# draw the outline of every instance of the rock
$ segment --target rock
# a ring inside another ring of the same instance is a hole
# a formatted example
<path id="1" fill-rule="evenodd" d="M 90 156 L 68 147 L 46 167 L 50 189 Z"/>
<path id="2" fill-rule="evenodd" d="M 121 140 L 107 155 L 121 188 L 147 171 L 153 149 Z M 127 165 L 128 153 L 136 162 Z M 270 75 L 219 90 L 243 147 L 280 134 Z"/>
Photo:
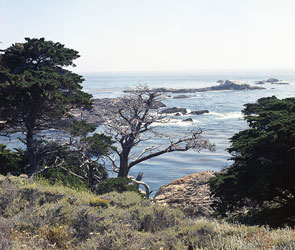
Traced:
<path id="1" fill-rule="evenodd" d="M 225 81 L 221 82 L 219 86 L 214 86 L 210 87 L 210 90 L 244 90 L 265 89 L 261 87 L 249 86 L 251 85 L 241 83 L 236 81 L 228 80 L 223 80 Z"/>
<path id="2" fill-rule="evenodd" d="M 266 82 L 273 83 L 275 83 L 281 81 L 275 78 L 270 78 L 266 80 Z"/>
<path id="3" fill-rule="evenodd" d="M 193 115 L 201 115 L 207 113 L 209 113 L 209 110 L 201 110 L 197 111 L 191 111 L 190 114 Z"/>
<path id="4" fill-rule="evenodd" d="M 271 84 L 284 85 L 289 85 L 289 83 L 287 82 L 272 82 Z"/>
<path id="5" fill-rule="evenodd" d="M 268 83 L 282 85 L 286 85 L 290 84 L 288 82 L 284 82 L 275 78 L 269 78 L 268 80 L 258 81 L 255 82 L 255 84 L 263 84 Z"/>
<path id="6" fill-rule="evenodd" d="M 233 84 L 242 85 L 243 85 L 243 84 L 237 81 L 229 80 L 219 80 L 220 86 L 222 85 L 229 86 Z"/>
<path id="7" fill-rule="evenodd" d="M 159 101 L 156 101 L 152 107 L 152 109 L 156 109 L 164 107 L 166 107 L 166 106 L 163 102 Z"/>
<path id="8" fill-rule="evenodd" d="M 210 196 L 210 191 L 208 182 L 210 178 L 214 176 L 214 172 L 210 171 L 201 172 L 192 174 L 173 181 L 167 185 L 161 186 L 155 196 L 154 201 L 160 204 L 167 205 L 172 207 L 179 208 L 186 214 L 193 217 L 198 216 L 210 216 L 214 212 L 210 205 L 212 204 L 212 199 Z"/>
<path id="9" fill-rule="evenodd" d="M 183 122 L 193 122 L 193 119 L 191 118 L 187 118 L 183 120 L 181 121 Z"/>
<path id="10" fill-rule="evenodd" d="M 183 114 L 179 113 L 176 113 L 175 116 L 181 116 Z"/>
<path id="11" fill-rule="evenodd" d="M 190 98 L 190 96 L 184 95 L 177 95 L 179 96 L 174 96 L 173 99 L 183 99 Z"/>
<path id="12" fill-rule="evenodd" d="M 162 92 L 181 93 L 191 93 L 202 92 L 213 91 L 232 90 L 259 90 L 264 89 L 266 88 L 256 86 L 252 86 L 235 81 L 229 80 L 218 80 L 218 81 L 220 84 L 216 86 L 214 86 L 202 88 L 176 89 L 168 88 L 156 88 L 152 89 L 152 91 L 157 92 Z"/>
<path id="13" fill-rule="evenodd" d="M 173 107 L 172 108 L 168 108 L 161 111 L 160 113 L 165 114 L 179 113 L 186 114 L 187 112 L 188 111 L 184 108 L 181 108 Z"/>
<path id="14" fill-rule="evenodd" d="M 255 84 L 259 84 L 260 85 L 265 84 L 265 81 L 256 81 Z"/>

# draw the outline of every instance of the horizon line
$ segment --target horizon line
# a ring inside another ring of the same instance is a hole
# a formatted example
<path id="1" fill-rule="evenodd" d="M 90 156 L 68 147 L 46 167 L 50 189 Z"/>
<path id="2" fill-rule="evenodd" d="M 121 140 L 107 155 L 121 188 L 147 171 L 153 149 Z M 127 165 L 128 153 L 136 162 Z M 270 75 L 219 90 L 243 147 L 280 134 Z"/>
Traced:
<path id="1" fill-rule="evenodd" d="M 260 68 L 262 69 L 211 69 L 189 70 L 119 70 L 97 71 L 89 71 L 77 70 L 76 72 L 79 74 L 107 74 L 105 75 L 112 74 L 165 74 L 177 75 L 182 74 L 198 74 L 202 73 L 206 74 L 210 73 L 221 74 L 219 73 L 225 74 L 238 73 L 247 74 L 251 73 L 270 74 L 268 73 L 275 74 L 286 73 L 295 74 L 295 68 L 275 69 L 264 69 Z"/>

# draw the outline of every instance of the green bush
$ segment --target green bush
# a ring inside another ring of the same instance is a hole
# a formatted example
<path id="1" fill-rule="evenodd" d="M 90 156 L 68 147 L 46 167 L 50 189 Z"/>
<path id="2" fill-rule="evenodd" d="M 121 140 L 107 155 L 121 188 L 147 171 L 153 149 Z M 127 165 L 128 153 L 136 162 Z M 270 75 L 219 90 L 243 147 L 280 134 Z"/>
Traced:
<path id="1" fill-rule="evenodd" d="M 28 168 L 28 161 L 23 151 L 18 149 L 16 151 L 12 151 L 8 149 L 6 149 L 6 145 L 0 144 L 0 174 L 5 175 L 9 173 L 13 175 L 19 175 L 27 172 Z"/>
<path id="2" fill-rule="evenodd" d="M 130 183 L 132 182 L 129 178 L 123 177 L 119 177 L 117 178 L 110 178 L 98 184 L 95 191 L 97 195 L 98 194 L 103 194 L 115 191 L 116 192 L 123 193 L 121 192 L 132 191 L 137 192 L 136 187 Z"/>

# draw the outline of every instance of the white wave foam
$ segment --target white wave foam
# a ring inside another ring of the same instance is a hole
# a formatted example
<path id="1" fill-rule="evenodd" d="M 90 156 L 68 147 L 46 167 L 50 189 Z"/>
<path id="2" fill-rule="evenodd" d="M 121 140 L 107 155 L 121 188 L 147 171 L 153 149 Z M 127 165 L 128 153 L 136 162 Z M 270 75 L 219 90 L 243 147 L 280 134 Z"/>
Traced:
<path id="1" fill-rule="evenodd" d="M 162 123 L 153 123 L 152 126 L 160 126 L 158 127 L 167 126 L 190 126 L 195 125 L 201 123 L 197 120 L 193 119 L 193 121 L 187 121 L 185 122 L 181 119 L 169 119 L 169 121 Z"/>
<path id="2" fill-rule="evenodd" d="M 211 112 L 207 115 L 213 115 L 218 117 L 218 119 L 230 119 L 243 118 L 243 114 L 240 112 L 233 112 L 223 113 L 225 114 L 216 112 Z"/>

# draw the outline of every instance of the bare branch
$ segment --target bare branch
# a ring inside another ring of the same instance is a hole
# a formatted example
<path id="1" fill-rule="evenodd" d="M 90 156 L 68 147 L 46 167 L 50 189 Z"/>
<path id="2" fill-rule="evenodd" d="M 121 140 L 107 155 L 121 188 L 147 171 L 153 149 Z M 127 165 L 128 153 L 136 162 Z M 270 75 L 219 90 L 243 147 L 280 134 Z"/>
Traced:
<path id="1" fill-rule="evenodd" d="M 119 168 L 116 164 L 115 159 L 111 158 L 108 154 L 106 157 L 107 158 L 111 161 L 112 165 L 112 169 L 114 172 L 118 172 L 119 170 Z"/>
<path id="2" fill-rule="evenodd" d="M 152 147 L 145 148 L 137 157 L 134 161 L 136 161 L 140 159 L 140 157 L 142 157 L 146 152 L 150 152 L 157 147 L 153 146 L 150 146 Z"/>
<path id="3" fill-rule="evenodd" d="M 166 153 L 178 151 L 178 152 L 182 152 L 187 151 L 191 149 L 196 151 L 198 152 L 202 149 L 209 149 L 213 150 L 214 145 L 209 143 L 208 141 L 201 139 L 200 134 L 203 132 L 201 130 L 193 132 L 192 136 L 188 138 L 182 138 L 175 142 L 171 141 L 169 146 L 159 151 L 150 154 L 144 157 L 140 157 L 142 156 L 142 154 L 135 160 L 129 163 L 129 169 L 135 165 L 142 162 L 147 160 L 161 155 Z"/>
<path id="4" fill-rule="evenodd" d="M 122 98 L 117 98 L 112 101 L 101 105 L 101 108 L 99 112 L 105 131 L 105 133 L 113 137 L 119 144 L 116 152 L 120 158 L 120 166 L 118 176 L 122 177 L 126 177 L 131 167 L 139 163 L 152 158 L 169 152 L 193 150 L 198 152 L 202 149 L 207 149 L 212 150 L 213 146 L 208 141 L 204 140 L 201 136 L 202 131 L 199 129 L 189 132 L 189 136 L 185 136 L 172 141 L 170 133 L 160 132 L 155 128 L 155 125 L 168 122 L 167 115 L 164 115 L 159 112 L 159 103 L 161 99 L 161 94 L 158 92 L 153 92 L 145 86 L 139 86 L 137 89 L 130 91 L 127 95 Z M 168 140 L 168 146 L 161 147 L 157 147 L 154 145 L 143 150 L 133 161 L 129 162 L 133 158 L 131 151 L 134 147 L 144 141 L 151 139 L 152 137 L 167 138 Z M 111 164 L 115 165 L 114 160 Z"/>
<path id="5" fill-rule="evenodd" d="M 68 173 L 85 181 L 86 179 L 87 181 L 87 179 L 77 174 L 66 168 L 62 166 L 64 163 L 64 159 L 60 159 L 59 157 L 56 157 L 55 161 L 52 165 L 48 166 L 46 166 L 42 169 L 34 173 L 34 175 L 40 174 L 41 173 L 49 169 L 58 168 L 62 169 Z M 60 160 L 62 161 L 57 164 L 58 160 Z"/>
<path id="6" fill-rule="evenodd" d="M 129 176 L 127 177 L 131 179 L 133 183 L 140 185 L 143 185 L 145 189 L 145 194 L 147 198 L 148 200 L 150 195 L 151 194 L 149 186 L 144 182 L 142 181 L 137 180 L 133 177 L 131 176 Z"/>

